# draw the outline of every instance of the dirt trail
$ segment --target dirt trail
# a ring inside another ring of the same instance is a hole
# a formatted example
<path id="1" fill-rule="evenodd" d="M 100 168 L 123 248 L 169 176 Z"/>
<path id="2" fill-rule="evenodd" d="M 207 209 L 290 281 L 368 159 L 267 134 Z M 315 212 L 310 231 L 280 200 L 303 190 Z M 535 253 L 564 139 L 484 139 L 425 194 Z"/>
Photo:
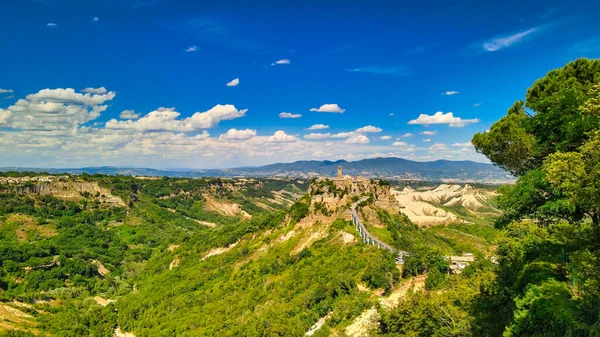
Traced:
<path id="1" fill-rule="evenodd" d="M 372 306 L 372 308 L 366 310 L 358 317 L 353 321 L 353 323 L 346 327 L 345 330 L 346 335 L 350 337 L 368 337 L 372 335 L 373 330 L 377 328 L 380 316 L 376 308 Z"/>
<path id="2" fill-rule="evenodd" d="M 202 261 L 212 256 L 222 254 L 229 251 L 237 245 L 239 241 L 238 241 L 226 247 L 222 247 L 214 248 L 208 251 L 208 253 L 200 260 Z"/>
<path id="3" fill-rule="evenodd" d="M 397 306 L 400 300 L 406 296 L 411 290 L 414 292 L 424 290 L 425 286 L 426 275 L 421 275 L 410 279 L 403 283 L 401 286 L 394 290 L 392 292 L 388 297 L 380 298 L 379 302 L 383 307 L 387 309 L 391 309 Z"/>
<path id="4" fill-rule="evenodd" d="M 317 331 L 321 329 L 324 324 L 330 319 L 332 313 L 330 312 L 325 316 L 321 317 L 305 334 L 305 336 L 310 336 L 314 335 Z"/>
<path id="5" fill-rule="evenodd" d="M 117 327 L 114 332 L 114 337 L 134 337 L 136 336 L 132 333 L 127 332 L 123 332 L 120 327 Z"/>
<path id="6" fill-rule="evenodd" d="M 371 308 L 366 310 L 352 322 L 353 323 L 346 327 L 345 332 L 348 337 L 367 337 L 372 335 L 372 332 L 378 327 L 380 316 L 375 306 Z M 390 309 L 396 307 L 398 304 L 400 299 L 405 297 L 410 291 L 417 291 L 424 290 L 425 286 L 426 275 L 422 275 L 410 279 L 403 283 L 388 296 L 380 298 L 379 302 L 383 308 Z M 359 284 L 359 289 L 362 290 L 361 287 L 366 289 L 365 287 Z"/>

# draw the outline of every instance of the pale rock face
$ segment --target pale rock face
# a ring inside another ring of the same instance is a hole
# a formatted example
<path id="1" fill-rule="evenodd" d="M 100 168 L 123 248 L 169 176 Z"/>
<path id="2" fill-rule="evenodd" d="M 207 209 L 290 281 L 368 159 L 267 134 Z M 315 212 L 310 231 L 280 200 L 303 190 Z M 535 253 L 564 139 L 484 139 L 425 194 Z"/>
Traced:
<path id="1" fill-rule="evenodd" d="M 475 189 L 468 185 L 463 186 L 457 185 L 442 184 L 434 189 L 419 190 L 415 190 L 409 187 L 404 188 L 402 191 L 392 190 L 392 194 L 396 199 L 400 205 L 400 211 L 407 215 L 413 222 L 421 225 L 430 224 L 446 223 L 458 220 L 456 215 L 431 204 L 437 204 L 445 206 L 461 206 L 471 210 L 476 210 L 487 207 L 484 203 L 491 198 L 495 197 L 498 193 L 490 191 Z"/>
<path id="2" fill-rule="evenodd" d="M 122 199 L 111 194 L 109 190 L 101 187 L 95 182 L 77 181 L 54 181 L 52 182 L 43 182 L 20 188 L 20 192 L 43 195 L 51 195 L 60 199 L 76 201 L 83 199 L 83 194 L 88 193 L 93 197 L 97 198 L 101 202 L 111 204 L 117 206 L 126 206 Z"/>

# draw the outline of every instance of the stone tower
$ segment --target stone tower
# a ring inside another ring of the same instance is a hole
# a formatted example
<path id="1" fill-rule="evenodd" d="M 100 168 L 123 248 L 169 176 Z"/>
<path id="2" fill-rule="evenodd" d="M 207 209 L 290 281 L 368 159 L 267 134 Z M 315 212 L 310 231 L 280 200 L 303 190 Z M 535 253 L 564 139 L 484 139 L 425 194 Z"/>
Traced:
<path id="1" fill-rule="evenodd" d="M 337 177 L 340 178 L 342 177 L 342 166 L 338 166 L 337 169 Z"/>

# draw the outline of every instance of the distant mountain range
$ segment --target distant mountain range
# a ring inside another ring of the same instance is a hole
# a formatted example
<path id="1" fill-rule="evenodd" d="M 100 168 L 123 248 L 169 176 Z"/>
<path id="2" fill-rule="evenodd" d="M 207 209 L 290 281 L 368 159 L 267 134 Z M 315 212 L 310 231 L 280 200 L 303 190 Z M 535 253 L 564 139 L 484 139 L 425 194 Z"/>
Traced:
<path id="1" fill-rule="evenodd" d="M 335 176 L 338 166 L 342 166 L 344 174 L 356 176 L 360 175 L 372 178 L 431 180 L 437 181 L 442 180 L 497 182 L 514 180 L 514 178 L 504 171 L 490 164 L 467 161 L 457 161 L 441 160 L 426 162 L 418 162 L 400 158 L 374 158 L 355 161 L 340 160 L 336 161 L 299 161 L 291 163 L 279 163 L 256 167 L 245 167 L 225 169 L 163 169 L 114 167 L 54 168 L 50 169 L 6 167 L 0 169 L 0 171 L 31 171 L 38 172 L 79 174 L 83 173 L 94 174 L 152 176 L 187 177 L 232 177 L 241 176 L 250 177 L 283 176 L 296 177 Z"/>

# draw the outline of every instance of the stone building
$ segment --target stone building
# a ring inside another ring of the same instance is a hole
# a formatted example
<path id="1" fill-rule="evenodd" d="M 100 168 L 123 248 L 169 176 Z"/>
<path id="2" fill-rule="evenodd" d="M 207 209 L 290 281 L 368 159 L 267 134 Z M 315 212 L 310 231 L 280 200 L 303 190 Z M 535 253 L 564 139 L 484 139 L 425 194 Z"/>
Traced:
<path id="1" fill-rule="evenodd" d="M 450 273 L 455 274 L 461 274 L 464 269 L 476 260 L 473 254 L 469 253 L 466 253 L 461 256 L 450 256 L 446 257 L 450 260 Z"/>

